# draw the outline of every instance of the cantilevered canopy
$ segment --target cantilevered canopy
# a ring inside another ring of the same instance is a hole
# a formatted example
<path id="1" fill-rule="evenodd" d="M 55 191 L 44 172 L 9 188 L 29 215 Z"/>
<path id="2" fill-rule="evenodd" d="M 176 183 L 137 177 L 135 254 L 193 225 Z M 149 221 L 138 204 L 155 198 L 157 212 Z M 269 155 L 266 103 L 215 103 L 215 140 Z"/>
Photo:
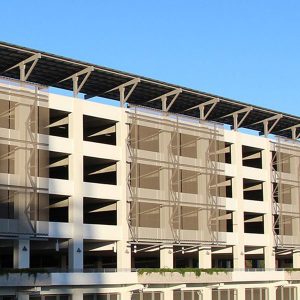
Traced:
<path id="1" fill-rule="evenodd" d="M 86 98 L 97 96 L 118 100 L 122 105 L 126 102 L 130 104 L 139 105 L 160 109 L 167 111 L 219 122 L 231 125 L 235 130 L 240 127 L 256 130 L 266 135 L 271 133 L 296 139 L 300 136 L 300 117 L 282 113 L 218 96 L 140 76 L 111 69 L 43 52 L 6 43 L 0 41 L 0 75 L 44 85 L 56 87 L 73 91 L 75 97 L 80 92 L 86 94 Z"/>

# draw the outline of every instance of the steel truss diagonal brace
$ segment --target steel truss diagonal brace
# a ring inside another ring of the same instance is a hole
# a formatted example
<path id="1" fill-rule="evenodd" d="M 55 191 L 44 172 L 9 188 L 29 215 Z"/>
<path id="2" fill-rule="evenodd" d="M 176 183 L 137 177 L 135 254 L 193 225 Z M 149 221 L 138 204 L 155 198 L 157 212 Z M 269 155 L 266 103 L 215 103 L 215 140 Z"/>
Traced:
<path id="1" fill-rule="evenodd" d="M 106 93 L 113 92 L 111 91 L 119 90 L 120 96 L 120 106 L 123 107 L 125 103 L 126 103 L 130 96 L 133 92 L 136 87 L 141 80 L 140 78 L 135 78 L 131 80 L 120 85 L 105 92 Z M 126 88 L 129 87 L 130 87 L 131 85 L 131 87 L 127 94 L 125 96 Z"/>
<path id="2" fill-rule="evenodd" d="M 174 103 L 180 94 L 181 92 L 182 94 L 182 90 L 183 89 L 180 88 L 176 89 L 160 96 L 146 102 L 152 102 L 157 100 L 161 100 L 162 104 L 162 108 L 163 112 L 168 112 L 171 107 Z M 169 97 L 173 97 L 168 105 L 167 101 Z"/>
<path id="3" fill-rule="evenodd" d="M 220 118 L 225 118 L 231 116 L 233 117 L 233 126 L 232 128 L 235 132 L 240 127 L 245 120 L 249 114 L 253 109 L 253 107 L 249 106 L 226 115 Z M 239 121 L 239 115 L 242 115 L 240 114 L 244 114 L 242 118 Z"/>
<path id="4" fill-rule="evenodd" d="M 20 71 L 20 81 L 26 81 L 32 72 L 38 61 L 41 57 L 41 53 L 37 53 L 13 66 L 4 71 L 5 72 L 7 72 L 13 69 L 18 67 Z M 28 71 L 26 73 L 26 66 L 28 63 L 32 63 Z"/>
<path id="5" fill-rule="evenodd" d="M 300 133 L 297 134 L 297 128 L 298 128 L 300 127 L 300 123 L 299 125 L 294 125 L 296 126 L 291 127 L 292 135 L 292 139 L 293 139 L 295 140 L 300 138 Z"/>
<path id="6" fill-rule="evenodd" d="M 60 81 L 58 82 L 60 83 L 70 79 L 72 79 L 73 83 L 73 94 L 74 98 L 76 98 L 84 85 L 86 82 L 91 73 L 92 72 L 94 71 L 94 67 L 90 66 Z M 80 76 L 81 76 L 84 75 L 84 77 L 80 84 L 78 86 L 78 81 Z"/>
<path id="7" fill-rule="evenodd" d="M 268 136 L 272 131 L 283 116 L 282 114 L 278 114 L 276 115 L 275 115 L 266 119 L 265 119 L 250 125 L 254 125 L 258 124 L 263 123 L 264 128 L 264 132 L 262 133 L 265 137 L 269 137 Z M 273 124 L 270 126 L 269 127 L 269 122 L 272 122 L 273 120 Z"/>
<path id="8" fill-rule="evenodd" d="M 200 120 L 206 120 L 207 118 L 213 110 L 217 104 L 218 102 L 219 104 L 220 100 L 219 98 L 214 98 L 212 99 L 207 101 L 203 103 L 197 105 L 186 110 L 185 111 L 193 110 L 194 109 L 198 108 L 200 113 Z M 205 113 L 205 108 L 207 107 L 210 106 L 209 110 L 206 112 Z"/>
<path id="9" fill-rule="evenodd" d="M 297 134 L 297 129 L 300 128 L 300 124 L 298 124 L 287 128 L 285 128 L 277 132 L 287 131 L 285 130 L 291 130 L 292 134 L 292 139 L 295 140 L 299 139 L 300 137 L 300 133 Z"/>

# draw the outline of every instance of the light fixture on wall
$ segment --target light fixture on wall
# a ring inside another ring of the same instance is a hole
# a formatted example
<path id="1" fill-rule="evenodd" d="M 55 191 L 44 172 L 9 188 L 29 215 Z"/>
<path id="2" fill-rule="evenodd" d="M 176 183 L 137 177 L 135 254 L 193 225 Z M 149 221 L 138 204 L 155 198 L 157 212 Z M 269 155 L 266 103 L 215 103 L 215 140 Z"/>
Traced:
<path id="1" fill-rule="evenodd" d="M 77 253 L 81 253 L 81 249 L 79 247 L 77 250 Z"/>
<path id="2" fill-rule="evenodd" d="M 137 246 L 135 244 L 134 247 L 133 252 L 136 253 L 137 253 Z"/>
<path id="3" fill-rule="evenodd" d="M 26 246 L 23 246 L 22 251 L 26 252 L 27 250 Z"/>
<path id="4" fill-rule="evenodd" d="M 183 246 L 182 249 L 181 253 L 184 254 L 185 253 L 184 248 Z"/>

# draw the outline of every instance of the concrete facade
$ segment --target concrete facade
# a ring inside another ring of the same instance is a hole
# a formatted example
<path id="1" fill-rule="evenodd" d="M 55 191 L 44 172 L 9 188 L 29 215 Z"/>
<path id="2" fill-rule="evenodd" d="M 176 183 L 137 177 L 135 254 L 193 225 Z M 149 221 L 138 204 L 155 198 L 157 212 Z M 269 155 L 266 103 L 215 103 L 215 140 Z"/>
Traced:
<path id="1" fill-rule="evenodd" d="M 8 81 L 0 84 L 0 93 L 2 122 L 0 128 L 1 159 L 8 167 L 1 170 L 1 215 L 0 268 L 4 273 L 0 277 L 0 297 L 24 299 L 104 299 L 115 300 L 144 299 L 159 300 L 199 299 L 228 300 L 299 299 L 299 272 L 286 272 L 284 268 L 298 268 L 300 263 L 298 247 L 299 192 L 296 183 L 286 191 L 282 186 L 288 182 L 297 182 L 298 146 L 294 141 L 292 148 L 288 142 L 281 143 L 280 154 L 289 158 L 283 159 L 280 182 L 276 182 L 272 165 L 277 145 L 273 139 L 224 129 L 223 125 L 206 122 L 197 123 L 195 119 L 143 109 L 117 107 L 32 89 L 19 83 L 12 84 Z M 180 268 L 227 269 L 226 273 L 201 274 L 200 278 L 189 272 L 186 276 L 154 273 L 139 275 L 136 268 Z M 281 190 L 280 212 L 275 210 L 274 190 L 281 183 Z M 34 107 L 35 123 L 40 125 L 33 131 L 34 122 L 27 127 L 28 119 L 34 120 L 28 108 Z M 29 140 L 28 134 L 29 126 L 37 139 Z M 20 274 L 11 269 L 31 269 Z M 282 222 L 273 221 L 278 217 Z"/>

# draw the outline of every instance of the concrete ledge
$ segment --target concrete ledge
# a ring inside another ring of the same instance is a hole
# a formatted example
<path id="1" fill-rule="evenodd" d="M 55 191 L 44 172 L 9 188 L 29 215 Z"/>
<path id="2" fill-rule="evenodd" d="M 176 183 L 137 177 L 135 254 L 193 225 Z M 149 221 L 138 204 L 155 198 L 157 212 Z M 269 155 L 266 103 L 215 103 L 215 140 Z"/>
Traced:
<path id="1" fill-rule="evenodd" d="M 67 273 L 64 272 L 60 273 L 49 273 L 25 274 L 13 273 L 0 275 L 0 286 L 12 287 L 16 287 L 20 286 L 25 287 L 52 286 L 83 286 L 81 285 L 89 286 L 107 284 L 136 284 L 138 281 L 138 277 L 136 272 L 129 272 L 91 273 L 76 272 L 72 273 Z"/>
<path id="2" fill-rule="evenodd" d="M 175 272 L 170 272 L 160 273 L 156 272 L 150 273 L 144 273 L 138 276 L 139 283 L 144 284 L 169 284 L 200 283 L 204 284 L 225 283 L 252 283 L 275 282 L 287 280 L 300 280 L 300 271 L 294 271 L 290 272 L 284 271 L 232 271 L 234 272 L 229 271 L 228 273 L 222 272 L 209 274 L 203 271 L 199 277 L 194 272 L 188 272 L 183 275 L 179 273 Z"/>
<path id="3" fill-rule="evenodd" d="M 209 274 L 202 272 L 200 276 L 198 276 L 192 272 L 188 272 L 183 275 L 179 273 L 175 272 L 167 272 L 163 273 L 148 273 L 150 274 L 145 273 L 138 276 L 138 282 L 142 284 L 168 284 L 172 283 L 172 284 L 195 283 L 213 283 L 228 282 L 232 282 L 232 272 L 224 273 L 224 272 Z"/>

